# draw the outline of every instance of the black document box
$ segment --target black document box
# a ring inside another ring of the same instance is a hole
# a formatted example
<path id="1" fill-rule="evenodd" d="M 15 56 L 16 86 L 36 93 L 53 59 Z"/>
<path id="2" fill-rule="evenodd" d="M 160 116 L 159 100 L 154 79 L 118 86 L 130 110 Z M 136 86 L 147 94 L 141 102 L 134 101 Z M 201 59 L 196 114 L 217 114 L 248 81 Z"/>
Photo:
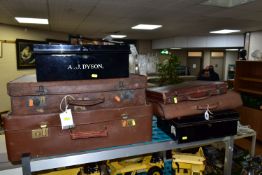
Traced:
<path id="1" fill-rule="evenodd" d="M 130 53 L 129 45 L 89 45 L 85 46 L 75 45 L 62 45 L 34 44 L 34 52 L 36 59 L 36 69 L 37 81 L 47 81 L 70 80 L 100 79 L 108 78 L 112 78 L 129 77 L 129 51 Z"/>
<path id="2" fill-rule="evenodd" d="M 185 118 L 170 120 L 165 120 L 158 118 L 157 123 L 158 127 L 161 129 L 172 138 L 180 143 L 185 143 L 189 142 L 202 140 L 207 139 L 216 138 L 235 135 L 237 132 L 237 124 L 239 119 L 239 115 L 236 111 L 232 110 L 227 110 L 225 111 L 220 111 L 214 112 L 210 120 L 205 120 L 204 114 L 200 115 L 190 116 Z"/>

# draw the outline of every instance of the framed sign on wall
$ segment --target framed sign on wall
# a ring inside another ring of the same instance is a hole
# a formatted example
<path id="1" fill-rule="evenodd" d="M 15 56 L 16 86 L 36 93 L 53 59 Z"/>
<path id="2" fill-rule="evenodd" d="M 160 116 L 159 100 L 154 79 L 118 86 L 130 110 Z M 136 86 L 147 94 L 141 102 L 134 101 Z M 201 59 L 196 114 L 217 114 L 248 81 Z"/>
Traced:
<path id="1" fill-rule="evenodd" d="M 16 43 L 17 61 L 17 69 L 28 69 L 35 68 L 35 57 L 33 53 L 33 44 L 37 44 L 46 43 L 42 41 L 37 41 L 21 39 L 16 39 Z"/>

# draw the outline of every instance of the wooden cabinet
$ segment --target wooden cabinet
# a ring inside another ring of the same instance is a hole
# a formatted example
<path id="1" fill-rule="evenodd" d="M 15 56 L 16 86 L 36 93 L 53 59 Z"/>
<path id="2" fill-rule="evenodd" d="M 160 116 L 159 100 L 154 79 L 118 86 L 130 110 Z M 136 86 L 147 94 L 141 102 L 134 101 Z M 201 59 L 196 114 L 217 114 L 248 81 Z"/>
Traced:
<path id="1" fill-rule="evenodd" d="M 236 64 L 236 71 L 234 85 L 235 90 L 240 92 L 241 93 L 250 94 L 250 96 L 257 96 L 261 97 L 262 95 L 262 61 L 237 61 Z M 262 141 L 262 107 L 261 105 L 259 110 L 259 108 L 255 109 L 247 107 L 241 107 L 239 110 L 241 121 L 243 124 L 247 124 L 251 126 L 257 133 L 257 139 L 261 141 Z"/>
<path id="2" fill-rule="evenodd" d="M 236 72 L 234 86 L 235 90 L 242 92 L 245 92 L 258 95 L 262 95 L 262 61 L 237 61 L 236 64 Z"/>
<path id="3" fill-rule="evenodd" d="M 243 106 L 243 107 L 238 108 L 237 111 L 239 112 L 240 116 L 240 120 L 241 124 L 248 125 L 250 125 L 252 129 L 254 129 L 257 133 L 257 140 L 258 140 L 262 141 L 262 111 L 260 110 L 255 109 Z"/>

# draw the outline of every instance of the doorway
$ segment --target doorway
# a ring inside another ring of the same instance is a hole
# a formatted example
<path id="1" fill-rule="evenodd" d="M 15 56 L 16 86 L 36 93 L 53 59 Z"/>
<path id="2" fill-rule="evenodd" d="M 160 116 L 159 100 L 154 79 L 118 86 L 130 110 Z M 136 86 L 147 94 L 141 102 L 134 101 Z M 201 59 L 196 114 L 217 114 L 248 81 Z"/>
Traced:
<path id="1" fill-rule="evenodd" d="M 202 66 L 202 58 L 203 60 L 202 55 L 203 55 L 201 51 L 189 51 L 188 53 L 187 62 L 187 66 L 189 69 L 190 75 L 197 76 L 198 76 L 201 69 L 202 69 L 201 64 Z"/>
<path id="2" fill-rule="evenodd" d="M 218 73 L 220 80 L 224 80 L 224 59 L 225 55 L 223 51 L 211 51 L 210 64 L 211 65 L 213 65 L 214 69 L 215 72 Z"/>

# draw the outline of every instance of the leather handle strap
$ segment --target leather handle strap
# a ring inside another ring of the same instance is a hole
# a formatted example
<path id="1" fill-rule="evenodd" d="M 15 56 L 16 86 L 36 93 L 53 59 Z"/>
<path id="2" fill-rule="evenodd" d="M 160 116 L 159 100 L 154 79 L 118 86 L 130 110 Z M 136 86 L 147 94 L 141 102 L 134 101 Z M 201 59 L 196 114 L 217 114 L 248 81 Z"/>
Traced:
<path id="1" fill-rule="evenodd" d="M 95 138 L 98 137 L 106 137 L 108 134 L 108 132 L 106 128 L 104 130 L 96 131 L 87 131 L 83 132 L 79 131 L 80 132 L 74 132 L 70 131 L 70 135 L 72 140 L 81 139 Z"/>
<path id="2" fill-rule="evenodd" d="M 209 104 L 201 105 L 197 105 L 194 107 L 198 110 L 206 110 L 207 108 L 211 110 L 217 108 L 219 105 L 219 103 L 215 103 L 213 104 Z"/>
<path id="3" fill-rule="evenodd" d="M 76 106 L 93 106 L 104 102 L 106 100 L 103 98 L 98 98 L 98 99 L 82 100 L 70 99 L 68 102 L 69 105 Z"/>
<path id="4" fill-rule="evenodd" d="M 209 98 L 211 96 L 211 92 L 209 91 L 208 91 L 203 95 L 205 96 L 199 97 L 192 97 L 190 96 L 191 94 L 186 95 L 187 100 L 192 101 L 197 101 Z"/>

